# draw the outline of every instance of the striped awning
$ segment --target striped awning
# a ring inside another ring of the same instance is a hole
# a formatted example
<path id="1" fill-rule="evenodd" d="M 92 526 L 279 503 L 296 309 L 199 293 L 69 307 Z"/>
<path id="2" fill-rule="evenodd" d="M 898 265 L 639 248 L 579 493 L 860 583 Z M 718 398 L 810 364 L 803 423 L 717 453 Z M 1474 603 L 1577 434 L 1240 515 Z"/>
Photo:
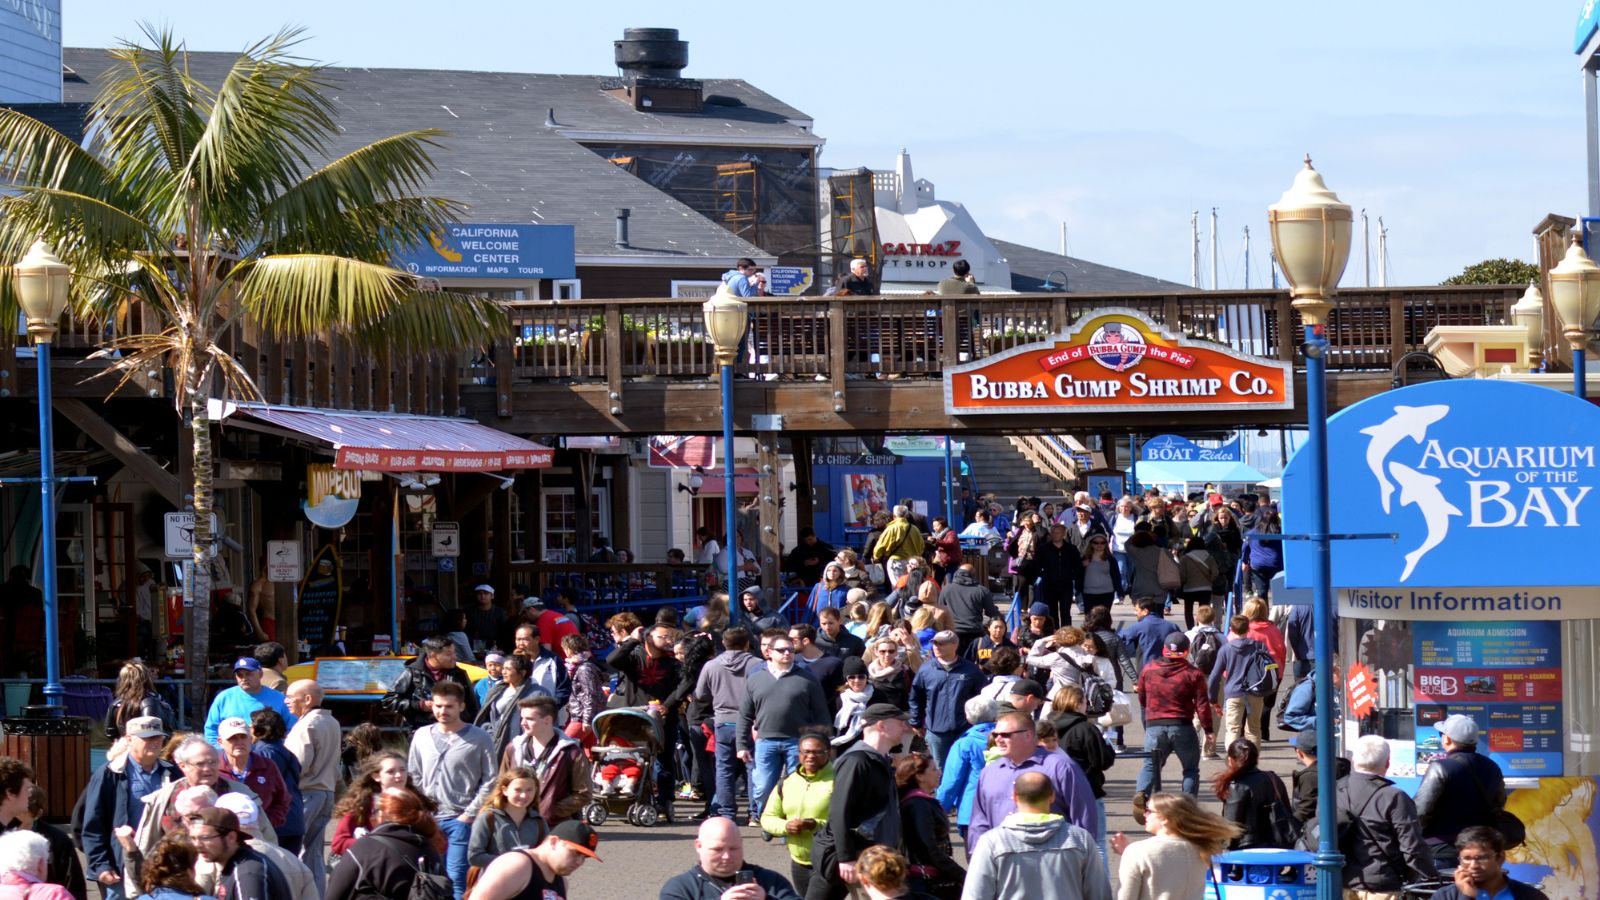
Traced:
<path id="1" fill-rule="evenodd" d="M 334 468 L 387 472 L 495 472 L 512 469 L 547 468 L 553 464 L 552 448 L 490 428 L 471 420 L 387 413 L 373 413 L 253 404 L 213 403 L 212 416 L 246 427 L 290 433 L 328 444 L 335 452 Z"/>

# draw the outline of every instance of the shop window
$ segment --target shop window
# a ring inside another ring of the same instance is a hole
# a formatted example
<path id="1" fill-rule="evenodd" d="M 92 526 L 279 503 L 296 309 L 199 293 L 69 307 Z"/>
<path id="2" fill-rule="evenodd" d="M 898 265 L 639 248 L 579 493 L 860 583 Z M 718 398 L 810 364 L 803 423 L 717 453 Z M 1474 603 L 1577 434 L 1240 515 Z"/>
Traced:
<path id="1" fill-rule="evenodd" d="M 559 301 L 564 300 L 577 300 L 582 298 L 581 279 L 560 279 L 552 282 L 554 299 Z"/>
<path id="2" fill-rule="evenodd" d="M 577 562 L 577 512 L 572 489 L 545 489 L 541 496 L 542 513 L 544 525 L 541 544 L 541 559 L 546 562 Z M 610 535 L 610 524 L 608 490 L 596 487 L 591 494 L 589 515 L 592 535 Z"/>

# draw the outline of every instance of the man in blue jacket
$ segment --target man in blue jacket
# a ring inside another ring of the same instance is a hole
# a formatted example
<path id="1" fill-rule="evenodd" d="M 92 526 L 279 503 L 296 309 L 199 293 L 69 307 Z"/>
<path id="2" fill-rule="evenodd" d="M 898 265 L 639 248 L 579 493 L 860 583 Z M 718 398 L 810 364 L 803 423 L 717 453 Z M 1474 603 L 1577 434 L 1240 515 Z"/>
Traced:
<path id="1" fill-rule="evenodd" d="M 240 718 L 248 722 L 252 713 L 258 709 L 267 708 L 274 710 L 283 718 L 286 728 L 292 728 L 298 720 L 289 711 L 283 694 L 262 684 L 263 666 L 252 656 L 239 658 L 234 665 L 235 685 L 216 694 L 204 723 L 204 734 L 207 741 L 222 750 L 217 728 L 224 719 Z"/>
<path id="2" fill-rule="evenodd" d="M 160 717 L 148 716 L 129 720 L 126 729 L 128 749 L 126 754 L 111 761 L 95 773 L 87 786 L 81 841 L 87 863 L 86 876 L 97 882 L 105 900 L 120 900 L 128 895 L 122 880 L 124 865 L 122 848 L 114 833 L 123 824 L 137 829 L 145 810 L 144 798 L 168 783 L 179 781 L 183 776 L 175 764 L 160 759 L 167 736 Z"/>
<path id="3" fill-rule="evenodd" d="M 1168 635 L 1181 630 L 1177 625 L 1164 619 L 1165 602 L 1163 598 L 1146 597 L 1136 601 L 1136 620 L 1117 632 L 1128 657 L 1136 662 L 1136 669 L 1142 671 L 1145 666 L 1161 659 L 1164 642 Z"/>
<path id="4" fill-rule="evenodd" d="M 985 683 L 985 676 L 975 663 L 959 654 L 959 638 L 955 631 L 939 631 L 932 639 L 933 659 L 927 661 L 919 668 L 913 681 L 910 696 L 910 723 L 926 740 L 930 754 L 942 770 L 953 743 L 969 728 L 965 713 L 965 702 L 980 693 Z"/>

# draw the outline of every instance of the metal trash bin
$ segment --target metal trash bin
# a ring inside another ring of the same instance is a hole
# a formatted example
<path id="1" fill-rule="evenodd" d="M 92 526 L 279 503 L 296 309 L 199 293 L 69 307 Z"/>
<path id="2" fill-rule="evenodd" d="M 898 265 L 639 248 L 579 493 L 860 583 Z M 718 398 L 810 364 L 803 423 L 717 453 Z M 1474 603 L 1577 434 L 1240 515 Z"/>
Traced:
<path id="1" fill-rule="evenodd" d="M 45 818 L 55 821 L 66 821 L 89 779 L 89 739 L 90 719 L 83 717 L 46 715 L 47 707 L 30 706 L 24 709 L 24 716 L 0 719 L 0 755 L 16 758 L 32 767 L 36 782 L 45 792 Z"/>
<path id="2" fill-rule="evenodd" d="M 1317 893 L 1314 854 L 1302 851 L 1278 849 L 1252 849 L 1226 852 L 1213 857 L 1210 883 L 1204 896 L 1208 900 L 1316 900 Z"/>

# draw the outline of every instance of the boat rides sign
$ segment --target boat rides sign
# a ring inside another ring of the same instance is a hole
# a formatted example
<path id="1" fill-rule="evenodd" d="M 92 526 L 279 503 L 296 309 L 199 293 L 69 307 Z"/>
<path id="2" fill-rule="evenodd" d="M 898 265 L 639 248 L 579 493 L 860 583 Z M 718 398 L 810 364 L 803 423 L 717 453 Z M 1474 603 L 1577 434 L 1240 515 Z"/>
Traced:
<path id="1" fill-rule="evenodd" d="M 1150 412 L 1168 410 L 1243 410 L 1290 409 L 1294 407 L 1291 363 L 1248 356 L 1221 345 L 1166 333 L 1137 310 L 1102 309 L 1051 340 L 1025 345 L 946 370 L 944 380 L 946 412 L 953 415 L 989 414 Z"/>
<path id="2" fill-rule="evenodd" d="M 1412 386 L 1371 397 L 1331 417 L 1328 427 L 1330 526 L 1334 534 L 1396 533 L 1397 539 L 1335 540 L 1331 557 L 1340 615 L 1369 619 L 1459 620 L 1600 618 L 1600 569 L 1594 562 L 1595 539 L 1600 533 L 1600 407 L 1549 388 L 1494 380 L 1460 379 Z M 1309 457 L 1303 450 L 1292 459 L 1283 478 L 1285 532 L 1309 531 L 1305 516 L 1312 490 Z M 1313 561 L 1307 542 L 1285 542 L 1289 587 L 1308 587 Z"/>

